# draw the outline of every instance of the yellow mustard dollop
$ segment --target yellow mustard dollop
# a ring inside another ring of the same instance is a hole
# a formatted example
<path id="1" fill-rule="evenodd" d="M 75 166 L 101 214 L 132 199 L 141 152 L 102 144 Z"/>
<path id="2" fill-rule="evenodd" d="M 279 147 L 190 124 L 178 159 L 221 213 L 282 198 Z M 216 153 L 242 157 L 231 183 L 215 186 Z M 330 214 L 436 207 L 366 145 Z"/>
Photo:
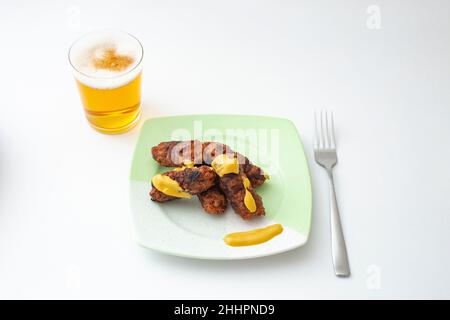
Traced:
<path id="1" fill-rule="evenodd" d="M 238 159 L 233 157 L 229 157 L 225 154 L 223 154 L 214 158 L 214 159 L 211 164 L 212 167 L 217 174 L 221 177 L 225 175 L 226 174 L 233 173 L 238 174 L 239 172 L 239 166 Z"/>
<path id="2" fill-rule="evenodd" d="M 231 246 L 248 246 L 263 243 L 282 233 L 283 229 L 281 224 L 275 224 L 263 228 L 242 232 L 238 232 L 229 234 L 224 237 L 224 242 Z"/>
<path id="3" fill-rule="evenodd" d="M 187 160 L 183 162 L 183 167 L 186 168 L 193 168 L 194 166 L 194 162 L 189 160 Z"/>
<path id="4" fill-rule="evenodd" d="M 249 190 L 249 189 L 251 185 L 249 180 L 246 176 L 243 180 L 243 182 L 245 190 L 244 203 L 248 210 L 252 213 L 256 211 L 256 203 L 254 199 L 254 198 Z"/>
<path id="5" fill-rule="evenodd" d="M 187 168 L 193 168 L 194 166 L 194 162 L 190 161 L 184 161 L 182 166 L 180 167 L 176 167 L 178 168 L 173 169 L 173 171 L 182 171 L 186 169 Z"/>
<path id="6" fill-rule="evenodd" d="M 246 177 L 245 176 L 243 180 L 244 188 L 248 189 L 249 187 L 250 189 L 251 184 L 248 178 Z"/>
<path id="7" fill-rule="evenodd" d="M 174 180 L 167 176 L 160 174 L 156 174 L 152 179 L 152 183 L 155 188 L 161 192 L 167 195 L 172 196 L 179 198 L 190 198 L 193 196 L 192 195 L 184 191 L 178 183 L 178 182 Z"/>

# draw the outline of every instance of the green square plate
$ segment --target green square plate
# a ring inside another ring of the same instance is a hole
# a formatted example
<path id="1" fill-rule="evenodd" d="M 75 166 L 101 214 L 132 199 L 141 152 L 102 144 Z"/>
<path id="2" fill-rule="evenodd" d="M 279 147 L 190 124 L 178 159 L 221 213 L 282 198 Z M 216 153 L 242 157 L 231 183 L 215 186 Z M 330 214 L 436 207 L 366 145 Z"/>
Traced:
<path id="1" fill-rule="evenodd" d="M 149 119 L 143 124 L 133 157 L 130 180 L 130 200 L 136 238 L 142 246 L 169 254 L 193 258 L 212 259 L 241 259 L 259 257 L 284 252 L 304 245 L 308 239 L 311 221 L 311 186 L 307 160 L 297 131 L 293 123 L 286 119 L 257 116 L 223 115 L 189 115 L 185 116 L 164 117 Z M 231 148 L 245 155 L 254 163 L 270 174 L 270 179 L 255 190 L 262 196 L 267 216 L 244 221 L 229 208 L 223 215 L 211 215 L 204 213 L 197 198 L 177 200 L 162 204 L 151 201 L 149 195 L 152 175 L 169 170 L 155 162 L 151 156 L 151 147 L 163 141 L 196 139 L 202 141 L 215 141 L 228 144 Z M 282 233 L 269 241 L 258 245 L 243 247 L 230 247 L 224 243 L 223 238 L 227 233 L 249 230 L 266 226 L 275 223 L 281 223 L 284 229 Z"/>

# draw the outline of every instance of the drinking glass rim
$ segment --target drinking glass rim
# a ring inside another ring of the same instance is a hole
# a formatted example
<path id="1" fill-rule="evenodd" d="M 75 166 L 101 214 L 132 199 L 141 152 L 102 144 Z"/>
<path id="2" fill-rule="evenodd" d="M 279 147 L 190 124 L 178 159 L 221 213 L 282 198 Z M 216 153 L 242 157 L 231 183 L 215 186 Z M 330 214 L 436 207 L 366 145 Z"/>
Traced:
<path id="1" fill-rule="evenodd" d="M 99 30 L 91 31 L 80 36 L 73 42 L 69 48 L 68 53 L 68 59 L 71 66 L 75 71 L 84 76 L 93 79 L 113 79 L 117 78 L 122 77 L 137 69 L 141 64 L 143 60 L 144 54 L 144 50 L 141 42 L 132 34 L 122 30 L 110 29 L 103 29 Z M 92 76 L 85 73 L 77 69 L 72 62 L 70 54 L 75 44 L 79 42 L 82 39 L 90 35 L 97 33 L 101 33 L 104 32 L 109 32 L 113 33 L 113 32 L 125 34 L 136 40 L 141 50 L 141 56 L 139 60 L 135 66 L 129 70 L 124 73 L 108 77 L 104 77 Z"/>

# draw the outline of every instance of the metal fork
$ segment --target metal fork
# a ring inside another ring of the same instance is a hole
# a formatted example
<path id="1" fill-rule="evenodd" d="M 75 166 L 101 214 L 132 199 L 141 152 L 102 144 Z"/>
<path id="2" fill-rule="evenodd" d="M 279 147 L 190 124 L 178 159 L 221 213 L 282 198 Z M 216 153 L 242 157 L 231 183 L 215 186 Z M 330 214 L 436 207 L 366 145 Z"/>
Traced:
<path id="1" fill-rule="evenodd" d="M 334 269 L 336 275 L 342 277 L 346 277 L 350 276 L 350 271 L 346 247 L 340 218 L 335 191 L 333 177 L 333 168 L 337 162 L 336 143 L 335 144 L 333 113 L 321 110 L 317 116 L 317 111 L 314 115 L 315 125 L 314 154 L 316 162 L 320 165 L 325 168 L 329 179 L 331 222 L 331 232 L 332 254 Z"/>

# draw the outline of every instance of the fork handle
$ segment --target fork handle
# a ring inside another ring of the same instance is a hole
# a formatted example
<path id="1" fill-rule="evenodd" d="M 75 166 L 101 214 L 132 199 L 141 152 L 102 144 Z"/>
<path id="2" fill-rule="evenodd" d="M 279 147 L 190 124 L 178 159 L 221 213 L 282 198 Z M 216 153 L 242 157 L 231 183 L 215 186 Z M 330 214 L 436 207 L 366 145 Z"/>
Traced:
<path id="1" fill-rule="evenodd" d="M 336 275 L 342 277 L 346 277 L 350 276 L 350 269 L 348 260 L 347 251 L 342 228 L 338 206 L 336 196 L 334 184 L 333 174 L 331 169 L 327 169 L 328 176 L 329 180 L 330 198 L 330 214 L 331 234 L 332 254 L 334 269 Z"/>

